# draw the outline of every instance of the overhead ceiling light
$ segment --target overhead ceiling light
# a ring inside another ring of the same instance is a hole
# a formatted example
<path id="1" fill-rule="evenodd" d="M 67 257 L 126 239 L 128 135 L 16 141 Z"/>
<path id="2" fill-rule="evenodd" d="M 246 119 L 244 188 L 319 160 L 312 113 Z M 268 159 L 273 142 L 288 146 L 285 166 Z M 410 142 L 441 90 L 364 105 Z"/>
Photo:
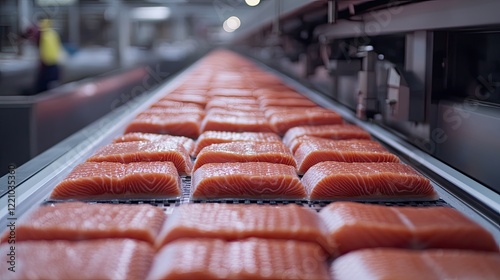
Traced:
<path id="1" fill-rule="evenodd" d="M 167 7 L 137 7 L 139 8 L 134 8 L 131 12 L 131 16 L 133 19 L 140 20 L 163 20 L 167 19 L 170 15 L 170 9 Z"/>
<path id="2" fill-rule="evenodd" d="M 239 18 L 235 16 L 232 16 L 225 20 L 223 24 L 223 29 L 227 32 L 233 32 L 241 26 L 241 22 Z"/>
<path id="3" fill-rule="evenodd" d="M 223 26 L 224 31 L 225 31 L 229 33 L 233 32 L 236 30 L 231 28 L 230 28 L 227 23 L 227 21 L 224 21 Z"/>
<path id="4" fill-rule="evenodd" d="M 228 27 L 234 30 L 238 29 L 240 27 L 241 23 L 240 19 L 239 18 L 235 16 L 231 16 L 226 20 L 227 24 Z"/>
<path id="5" fill-rule="evenodd" d="M 256 6 L 260 3 L 260 0 L 245 0 L 245 1 L 248 6 L 253 6 L 251 7 Z"/>

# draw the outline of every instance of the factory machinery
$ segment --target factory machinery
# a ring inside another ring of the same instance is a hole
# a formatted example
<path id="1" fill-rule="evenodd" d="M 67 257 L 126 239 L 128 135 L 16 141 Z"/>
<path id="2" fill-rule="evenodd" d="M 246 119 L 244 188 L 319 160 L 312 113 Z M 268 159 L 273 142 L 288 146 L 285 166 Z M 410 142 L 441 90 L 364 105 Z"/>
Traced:
<path id="1" fill-rule="evenodd" d="M 320 105 L 340 113 L 345 121 L 359 126 L 367 131 L 388 149 L 430 179 L 440 198 L 436 201 L 418 202 L 379 202 L 386 205 L 429 206 L 437 205 L 454 207 L 489 230 L 500 244 L 500 74 L 500 19 L 497 14 L 500 9 L 500 2 L 492 0 L 470 1 L 465 0 L 445 1 L 382 1 L 304 1 L 299 5 L 294 1 L 277 1 L 272 4 L 273 9 L 253 25 L 236 34 L 229 48 L 247 57 L 263 69 L 279 77 L 288 85 Z M 175 88 L 197 66 L 196 62 L 192 66 L 174 75 L 157 88 L 127 103 L 20 167 L 9 166 L 13 181 L 6 175 L 1 180 L 0 228 L 7 226 L 9 192 L 15 195 L 16 213 L 18 217 L 36 206 L 47 202 L 50 191 L 78 164 L 123 133 L 126 126 L 139 112 L 143 111 L 167 92 Z M 118 203 L 149 203 L 164 208 L 168 214 L 181 204 L 190 203 L 189 178 L 183 179 L 184 195 L 179 199 L 111 200 L 105 202 Z M 323 208 L 326 202 L 233 199 L 219 202 L 272 204 L 297 203 L 317 209 Z"/>

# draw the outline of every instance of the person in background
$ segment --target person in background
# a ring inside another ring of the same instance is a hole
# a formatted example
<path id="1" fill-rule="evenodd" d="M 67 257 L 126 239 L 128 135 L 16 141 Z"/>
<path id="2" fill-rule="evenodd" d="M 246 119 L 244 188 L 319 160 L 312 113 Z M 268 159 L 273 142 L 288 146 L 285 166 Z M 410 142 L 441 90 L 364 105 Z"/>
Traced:
<path id="1" fill-rule="evenodd" d="M 59 61 L 62 53 L 62 46 L 59 35 L 57 33 L 51 26 L 51 20 L 48 18 L 42 18 L 39 22 L 39 31 L 38 48 L 40 60 L 36 85 L 36 94 L 50 89 L 53 85 L 58 83 L 60 75 Z"/>

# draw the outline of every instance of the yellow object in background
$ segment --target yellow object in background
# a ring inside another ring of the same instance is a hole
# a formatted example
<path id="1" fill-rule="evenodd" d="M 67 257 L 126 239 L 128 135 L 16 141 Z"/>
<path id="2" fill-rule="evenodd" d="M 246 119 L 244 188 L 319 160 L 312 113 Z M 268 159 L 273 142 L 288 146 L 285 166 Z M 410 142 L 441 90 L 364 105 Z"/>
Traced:
<path id="1" fill-rule="evenodd" d="M 61 52 L 61 48 L 62 48 L 59 36 L 56 31 L 54 31 L 50 26 L 51 24 L 49 19 L 45 19 L 40 21 L 40 43 L 39 47 L 40 57 L 41 61 L 46 65 L 56 65 L 59 61 Z"/>

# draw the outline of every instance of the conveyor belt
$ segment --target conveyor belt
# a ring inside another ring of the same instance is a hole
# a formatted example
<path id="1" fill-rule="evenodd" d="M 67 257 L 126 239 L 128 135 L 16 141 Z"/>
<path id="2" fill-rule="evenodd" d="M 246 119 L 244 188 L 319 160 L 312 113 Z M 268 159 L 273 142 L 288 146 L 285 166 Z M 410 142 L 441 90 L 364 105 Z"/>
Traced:
<path id="1" fill-rule="evenodd" d="M 32 170 L 32 175 L 24 182 L 16 188 L 16 217 L 19 217 L 36 205 L 43 203 L 56 203 L 60 201 L 47 200 L 48 195 L 55 185 L 59 182 L 78 164 L 85 160 L 100 147 L 111 142 L 115 138 L 122 135 L 125 127 L 137 113 L 143 111 L 180 83 L 183 77 L 187 76 L 199 63 L 195 64 L 168 81 L 155 90 L 125 105 L 81 131 L 72 138 L 73 149 L 40 170 Z M 453 188 L 445 187 L 430 178 L 441 199 L 434 201 L 371 201 L 365 203 L 373 203 L 385 205 L 418 207 L 437 206 L 450 206 L 459 210 L 491 231 L 500 244 L 500 228 L 499 221 L 494 219 L 495 210 L 498 216 L 500 205 L 498 194 L 494 195 L 477 186 L 473 190 L 459 186 L 454 188 L 467 192 L 471 196 L 467 200 L 453 192 Z M 435 160 L 421 152 L 417 151 L 376 125 L 363 122 L 355 118 L 353 113 L 317 92 L 303 86 L 296 81 L 262 65 L 259 65 L 266 70 L 278 75 L 289 85 L 324 107 L 332 109 L 338 112 L 348 121 L 360 126 L 368 131 L 392 151 L 404 159 L 413 155 L 413 160 L 407 163 L 411 164 L 417 162 L 421 163 L 417 169 L 429 175 L 426 171 L 433 168 L 425 163 L 438 164 Z M 293 203 L 320 210 L 327 202 L 301 200 L 262 200 L 234 199 L 203 201 L 191 201 L 190 194 L 190 177 L 182 177 L 183 195 L 175 199 L 150 199 L 140 200 L 136 199 L 88 201 L 92 203 L 114 203 L 137 204 L 148 203 L 165 209 L 168 214 L 177 206 L 186 203 L 201 203 L 210 202 L 246 204 L 251 203 L 276 205 Z M 4 227 L 7 223 L 7 196 L 5 195 L 0 199 L 2 202 L 0 226 Z M 452 177 L 451 182 L 456 181 L 462 182 L 462 178 Z M 441 171 L 436 171 L 440 177 L 445 177 Z M 483 201 L 478 193 L 488 198 Z M 479 201 L 480 207 L 472 204 Z"/>

